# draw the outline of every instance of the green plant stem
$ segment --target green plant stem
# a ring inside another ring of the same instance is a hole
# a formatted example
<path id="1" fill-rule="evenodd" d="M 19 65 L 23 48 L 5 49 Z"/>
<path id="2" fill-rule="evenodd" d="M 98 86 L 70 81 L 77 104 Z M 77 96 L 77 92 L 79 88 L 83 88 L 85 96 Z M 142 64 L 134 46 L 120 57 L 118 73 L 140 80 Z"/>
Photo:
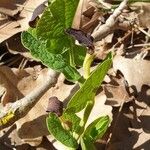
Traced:
<path id="1" fill-rule="evenodd" d="M 88 78 L 90 75 L 90 71 L 91 63 L 92 63 L 95 56 L 94 54 L 90 55 L 92 54 L 87 53 L 84 60 L 83 66 L 84 74 L 84 78 L 87 79 L 88 79 Z"/>
<path id="2" fill-rule="evenodd" d="M 92 109 L 94 105 L 94 99 L 92 100 L 88 102 L 87 101 L 87 105 L 84 111 L 83 118 L 80 122 L 81 129 L 79 133 L 76 137 L 77 141 L 80 140 L 81 137 L 84 131 L 85 127 L 85 126 L 90 115 Z"/>
<path id="3" fill-rule="evenodd" d="M 74 58 L 73 49 L 73 44 L 71 39 L 70 38 L 71 44 L 71 48 L 69 50 L 70 63 L 71 66 L 75 68 L 76 64 L 75 66 Z"/>

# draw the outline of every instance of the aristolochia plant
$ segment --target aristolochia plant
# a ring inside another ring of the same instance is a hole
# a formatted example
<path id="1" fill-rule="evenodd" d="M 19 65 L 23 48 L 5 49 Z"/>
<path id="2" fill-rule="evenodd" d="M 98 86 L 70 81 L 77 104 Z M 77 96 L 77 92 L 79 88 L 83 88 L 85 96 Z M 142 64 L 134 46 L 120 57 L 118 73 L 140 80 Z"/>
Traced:
<path id="1" fill-rule="evenodd" d="M 67 79 L 74 82 L 77 81 L 80 83 L 80 88 L 73 96 L 67 106 L 64 110 L 62 115 L 60 116 L 52 112 L 49 113 L 49 116 L 46 121 L 49 132 L 60 142 L 70 149 L 77 149 L 80 144 L 83 150 L 90 149 L 90 150 L 95 149 L 93 143 L 99 138 L 101 138 L 107 129 L 110 122 L 110 120 L 108 116 L 101 117 L 92 122 L 86 129 L 85 126 L 89 117 L 91 111 L 94 105 L 94 101 L 97 90 L 100 86 L 107 72 L 111 65 L 112 61 L 112 56 L 110 53 L 107 57 L 102 63 L 98 65 L 96 69 L 90 74 L 90 65 L 94 58 L 94 54 L 86 54 L 86 47 L 75 45 L 74 39 L 67 35 L 64 31 L 71 27 L 73 19 L 79 0 L 50 0 L 48 6 L 45 10 L 37 24 L 35 29 L 31 28 L 27 31 L 22 33 L 22 42 L 25 47 L 30 50 L 32 56 L 41 61 L 45 65 L 50 68 L 63 73 Z M 84 77 L 79 73 L 76 67 L 82 67 L 82 64 L 85 71 Z M 80 118 L 75 114 L 81 111 L 81 110 L 85 110 L 82 118 Z"/>

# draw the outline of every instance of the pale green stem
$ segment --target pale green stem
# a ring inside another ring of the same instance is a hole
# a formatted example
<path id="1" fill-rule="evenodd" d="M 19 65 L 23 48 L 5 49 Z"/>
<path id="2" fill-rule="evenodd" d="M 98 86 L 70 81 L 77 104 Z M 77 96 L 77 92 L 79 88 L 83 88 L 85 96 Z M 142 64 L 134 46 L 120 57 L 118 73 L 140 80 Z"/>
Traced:
<path id="1" fill-rule="evenodd" d="M 76 64 L 75 66 L 74 58 L 73 49 L 73 44 L 71 39 L 70 38 L 71 44 L 71 48 L 69 50 L 70 63 L 71 66 L 75 68 Z"/>
<path id="2" fill-rule="evenodd" d="M 91 63 L 92 63 L 95 56 L 94 54 L 90 55 L 92 54 L 87 53 L 85 57 L 83 65 L 84 77 L 86 80 L 90 75 L 90 71 Z"/>

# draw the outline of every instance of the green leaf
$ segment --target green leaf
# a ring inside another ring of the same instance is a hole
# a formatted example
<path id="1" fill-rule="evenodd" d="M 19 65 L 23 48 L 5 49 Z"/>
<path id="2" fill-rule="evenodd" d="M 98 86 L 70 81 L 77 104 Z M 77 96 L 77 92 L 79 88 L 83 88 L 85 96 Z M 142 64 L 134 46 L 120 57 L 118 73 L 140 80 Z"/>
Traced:
<path id="1" fill-rule="evenodd" d="M 63 56 L 64 55 L 58 54 L 54 54 L 49 52 L 49 48 L 48 48 L 46 43 L 39 40 L 35 37 L 35 32 L 33 37 L 29 32 L 23 32 L 22 35 L 22 42 L 25 47 L 30 50 L 31 54 L 36 58 L 42 61 L 43 64 L 51 68 L 52 69 L 57 70 L 55 71 L 63 72 L 67 79 L 70 80 L 74 81 L 78 80 L 81 76 L 80 75 L 75 68 L 71 67 L 66 61 Z"/>
<path id="2" fill-rule="evenodd" d="M 94 100 L 95 95 L 97 91 L 97 90 L 101 84 L 108 70 L 109 69 L 112 62 L 112 57 L 111 52 L 108 56 L 108 58 L 100 64 L 98 65 L 96 69 L 85 82 L 81 88 L 75 94 L 70 101 L 67 106 L 67 109 L 65 111 L 67 114 L 67 111 L 72 111 L 72 113 L 75 113 L 81 111 L 86 106 L 88 101 Z"/>
<path id="3" fill-rule="evenodd" d="M 51 134 L 60 142 L 66 146 L 72 148 L 76 148 L 78 147 L 78 143 L 77 142 L 70 133 L 70 132 L 66 130 L 63 128 L 59 119 L 54 113 L 50 113 L 49 117 L 46 120 L 48 129 Z"/>
<path id="4" fill-rule="evenodd" d="M 83 118 L 82 123 L 81 121 L 81 126 L 84 127 L 88 119 L 92 109 L 94 105 L 94 100 L 90 100 L 92 101 L 88 101 L 84 111 Z"/>
<path id="5" fill-rule="evenodd" d="M 81 127 L 77 129 L 79 129 L 78 132 L 75 132 L 79 135 L 78 136 L 82 135 L 83 131 L 84 133 L 85 125 L 88 119 L 92 109 L 94 105 L 94 101 L 88 101 L 86 107 L 85 105 L 84 115 L 83 113 L 83 118 L 79 120 L 81 121 L 78 123 L 78 126 Z M 70 112 L 70 116 L 71 114 L 73 112 Z M 67 113 L 65 114 L 68 114 L 68 110 Z"/>
<path id="6" fill-rule="evenodd" d="M 95 142 L 97 139 L 102 137 L 106 131 L 110 123 L 110 120 L 108 116 L 103 116 L 105 117 L 101 117 L 93 121 L 86 129 L 83 135 L 84 138 L 89 140 L 90 141 Z"/>
<path id="7" fill-rule="evenodd" d="M 44 12 L 41 18 L 38 23 L 37 28 L 37 38 L 43 41 L 46 41 L 48 47 L 50 52 L 56 54 L 61 54 L 65 52 L 64 58 L 65 56 L 66 60 L 70 60 L 67 58 L 70 57 L 73 53 L 73 57 L 71 57 L 71 60 L 70 65 L 74 65 L 74 62 L 76 66 L 82 66 L 84 58 L 86 51 L 86 49 L 80 46 L 75 45 L 75 43 L 73 39 L 69 39 L 71 38 L 64 32 L 67 28 L 71 27 L 74 16 L 79 0 L 52 0 L 50 5 L 48 7 Z"/>
<path id="8" fill-rule="evenodd" d="M 94 146 L 93 142 L 90 141 L 84 137 L 81 137 L 80 140 L 80 142 L 82 150 L 96 150 L 95 146 Z"/>

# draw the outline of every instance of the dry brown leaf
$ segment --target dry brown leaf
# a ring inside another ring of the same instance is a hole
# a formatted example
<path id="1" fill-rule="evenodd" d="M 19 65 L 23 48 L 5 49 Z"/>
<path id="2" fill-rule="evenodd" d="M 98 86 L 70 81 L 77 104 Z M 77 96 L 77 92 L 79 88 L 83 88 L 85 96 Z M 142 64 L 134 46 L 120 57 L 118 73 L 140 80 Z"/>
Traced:
<path id="1" fill-rule="evenodd" d="M 21 42 L 21 37 L 20 39 L 21 33 L 18 33 L 12 36 L 8 39 L 7 39 L 6 43 L 5 41 L 8 51 L 12 54 L 19 54 L 31 60 L 33 58 L 30 52 L 24 47 L 23 46 Z M 37 59 L 36 61 L 38 61 Z"/>
<path id="2" fill-rule="evenodd" d="M 106 38 L 102 39 L 102 40 L 95 43 L 94 42 L 95 50 L 96 58 L 102 60 L 104 60 L 109 52 L 110 48 L 109 46 L 108 48 L 108 44 L 113 37 L 113 34 L 109 34 Z"/>
<path id="3" fill-rule="evenodd" d="M 150 139 L 149 141 L 150 137 L 149 130 L 150 132 L 149 123 L 149 118 L 150 110 L 147 105 L 145 108 L 139 107 L 143 105 L 138 106 L 133 103 L 127 104 L 125 104 L 121 112 L 117 112 L 119 111 L 118 109 L 114 109 L 113 112 L 113 122 L 111 128 L 112 126 L 112 134 L 109 145 L 108 145 L 107 149 L 109 150 L 124 149 L 124 148 L 128 150 L 133 149 L 137 149 L 142 150 L 140 149 L 148 150 Z M 141 109 L 143 113 L 141 115 Z M 133 109 L 132 110 L 130 109 L 129 108 L 129 107 Z M 140 111 L 140 115 L 139 113 Z"/>
<path id="4" fill-rule="evenodd" d="M 92 15 L 91 20 L 89 17 L 88 19 L 84 21 L 84 18 L 86 18 L 86 16 L 83 17 L 83 20 L 81 29 L 85 32 L 92 32 L 98 24 L 99 23 L 99 19 L 101 15 L 101 13 L 97 11 Z"/>
<path id="5" fill-rule="evenodd" d="M 30 20 L 32 16 L 32 14 L 35 8 L 39 5 L 45 1 L 46 0 L 41 0 L 37 1 L 33 0 L 21 0 L 23 1 L 15 0 L 11 0 L 4 1 L 4 0 L 0 2 L 0 13 L 5 14 L 5 16 L 1 15 L 0 18 L 1 21 L 0 26 L 0 43 L 5 40 L 12 36 L 13 35 L 17 33 L 25 30 L 29 28 L 28 23 Z"/>
<path id="6" fill-rule="evenodd" d="M 130 129 L 131 133 L 130 136 L 126 137 L 124 137 L 124 140 L 121 139 L 116 142 L 113 143 L 106 149 L 111 150 L 132 150 L 130 149 L 135 150 L 149 150 L 150 140 L 149 141 L 150 137 L 150 134 L 146 133 L 141 129 Z M 118 132 L 120 132 L 119 130 Z"/>
<path id="7" fill-rule="evenodd" d="M 150 119 L 149 113 L 150 115 L 150 109 L 149 105 L 146 104 L 142 102 L 139 102 L 136 100 L 134 105 L 132 106 L 130 106 L 130 111 L 131 111 L 133 115 L 132 118 L 128 117 L 132 120 L 130 120 L 133 128 L 142 128 L 145 133 L 149 133 L 150 131 L 149 123 Z"/>
<path id="8" fill-rule="evenodd" d="M 113 61 L 113 64 L 114 70 L 120 70 L 124 76 L 127 81 L 129 85 L 129 86 L 133 86 L 134 90 L 136 88 L 138 93 L 139 92 L 140 92 L 142 88 L 143 85 L 150 85 L 150 75 L 149 77 L 150 72 L 149 67 L 150 69 L 150 62 L 147 60 L 138 60 L 125 58 L 121 56 L 116 56 Z"/>
<path id="9" fill-rule="evenodd" d="M 2 96 L 1 101 L 4 104 L 2 105 L 6 105 L 7 103 L 16 101 L 22 98 L 30 92 L 36 87 L 40 86 L 42 83 L 44 79 L 47 74 L 48 69 L 44 69 L 42 70 L 40 66 L 36 66 L 32 68 L 28 68 L 23 70 L 14 68 L 13 69 L 9 69 L 11 68 L 5 66 L 1 66 L 0 69 L 0 71 L 1 93 L 4 94 L 0 96 Z"/>
<path id="10" fill-rule="evenodd" d="M 74 19 L 72 27 L 76 29 L 80 29 L 86 33 L 91 33 L 100 22 L 99 19 L 102 18 L 102 13 L 95 7 L 97 6 L 93 6 L 88 3 L 90 3 L 89 0 L 80 0 L 76 13 Z M 95 5 L 98 5 L 96 4 L 98 3 L 94 2 Z"/>
<path id="11" fill-rule="evenodd" d="M 28 144 L 23 142 L 18 136 L 17 129 L 16 131 L 16 126 L 14 123 L 14 125 L 10 127 L 5 129 L 6 130 L 1 130 L 0 133 L 1 138 L 0 141 L 0 148 L 3 150 L 10 150 L 14 149 L 14 146 L 16 150 L 28 150 L 26 149 L 30 150 L 28 149 L 44 150 L 49 150 L 47 149 L 53 150 L 57 150 L 53 147 L 52 143 L 50 143 L 46 137 L 43 137 L 42 141 L 39 146 L 34 147 Z"/>
<path id="12" fill-rule="evenodd" d="M 124 102 L 128 102 L 132 100 L 132 98 L 130 94 L 131 93 L 127 93 L 130 91 L 127 91 L 128 88 L 125 82 L 125 79 L 119 74 L 115 77 L 112 76 L 111 78 L 111 82 L 109 84 L 105 84 L 104 86 L 104 90 L 107 97 L 106 105 L 107 104 L 114 106 L 121 106 Z"/>
<path id="13" fill-rule="evenodd" d="M 26 95 L 30 92 L 35 88 L 39 86 L 43 83 L 45 76 L 47 76 L 48 68 L 42 69 L 41 66 L 36 66 L 32 68 L 27 68 L 23 70 L 19 70 L 14 68 L 13 71 L 15 74 L 19 79 L 19 81 L 17 85 L 18 89 L 25 95 Z"/>
<path id="14" fill-rule="evenodd" d="M 18 12 L 22 10 L 22 8 L 17 7 L 16 3 L 17 4 L 23 5 L 26 1 L 27 0 L 1 0 L 0 3 L 0 13 L 10 16 L 12 16 L 12 17 L 18 13 Z"/>
<path id="15" fill-rule="evenodd" d="M 113 63 L 113 66 L 116 71 L 120 70 L 124 76 L 125 80 L 127 80 L 128 84 L 134 89 L 134 93 L 135 99 L 132 103 L 124 104 L 124 106 L 121 112 L 118 111 L 120 110 L 114 109 L 113 111 L 112 136 L 109 144 L 107 149 L 112 150 L 119 149 L 123 149 L 125 146 L 125 149 L 148 149 L 150 140 L 149 142 L 150 137 L 149 132 L 150 132 L 149 123 L 149 116 L 150 112 L 149 105 L 150 105 L 149 100 L 150 96 L 149 92 L 150 86 L 149 87 L 150 81 L 149 72 L 150 62 L 147 60 L 138 60 L 125 58 L 121 56 L 115 56 Z"/>
<path id="16" fill-rule="evenodd" d="M 76 29 L 80 29 L 81 23 L 81 21 L 83 9 L 84 4 L 86 0 L 80 0 L 76 11 L 72 25 L 72 27 Z"/>
<path id="17" fill-rule="evenodd" d="M 131 5 L 131 9 L 133 9 L 137 14 L 138 22 L 140 26 L 146 28 L 150 28 L 150 3 L 146 2 L 148 3 L 142 2 L 137 2 L 132 4 Z"/>
<path id="18" fill-rule="evenodd" d="M 19 81 L 18 79 L 9 67 L 3 66 L 1 66 L 0 69 L 0 83 L 1 95 L 2 93 L 1 98 L 1 102 L 3 105 L 4 107 L 7 103 L 12 102 L 13 102 L 23 97 L 23 96 L 22 92 L 18 89 L 16 85 L 17 85 Z"/>
<path id="19" fill-rule="evenodd" d="M 122 111 L 120 112 L 119 113 L 119 108 L 114 108 L 112 112 L 113 114 L 113 119 L 111 125 L 111 135 L 110 140 L 108 144 L 106 149 L 111 150 L 123 150 L 124 147 L 127 149 L 129 148 L 125 146 L 122 146 L 123 145 L 125 140 L 129 138 L 131 134 L 128 129 L 130 126 L 129 118 L 128 118 L 123 114 L 128 114 L 129 109 L 128 108 L 128 104 L 127 102 L 124 106 Z"/>
<path id="20" fill-rule="evenodd" d="M 16 22 L 10 21 L 7 19 L 5 19 L 6 23 L 4 23 L 4 24 L 0 26 L 0 43 L 7 39 L 13 35 L 23 30 L 20 28 L 18 23 Z"/>
<path id="21" fill-rule="evenodd" d="M 137 139 L 136 143 L 133 145 L 133 149 L 140 149 L 138 150 L 142 149 L 140 150 L 144 149 L 142 150 L 148 150 L 150 147 L 150 134 L 148 133 L 146 133 L 142 130 L 144 129 L 130 129 L 132 132 L 132 136 L 131 134 L 130 140 L 134 141 L 133 140 L 133 139 Z M 126 143 L 128 142 L 127 140 Z"/>

